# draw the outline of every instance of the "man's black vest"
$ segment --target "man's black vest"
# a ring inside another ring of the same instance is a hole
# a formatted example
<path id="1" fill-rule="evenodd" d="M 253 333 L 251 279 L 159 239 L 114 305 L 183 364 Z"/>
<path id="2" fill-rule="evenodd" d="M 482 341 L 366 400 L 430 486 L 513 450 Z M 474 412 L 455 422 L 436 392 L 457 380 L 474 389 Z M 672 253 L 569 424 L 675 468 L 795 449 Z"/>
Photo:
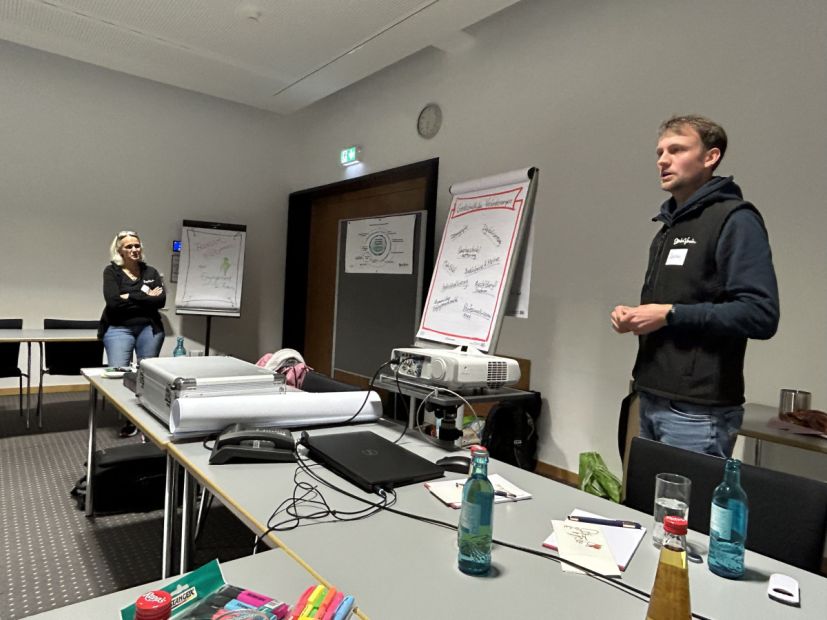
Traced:
<path id="1" fill-rule="evenodd" d="M 713 405 L 736 405 L 744 402 L 744 386 L 743 367 L 747 338 L 693 330 L 684 330 L 668 325 L 656 331 L 640 337 L 638 354 L 633 372 L 636 389 L 674 400 Z M 717 266 L 715 253 L 723 226 L 733 211 L 743 208 L 755 209 L 751 204 L 734 199 L 699 208 L 681 217 L 670 226 L 663 226 L 652 242 L 646 276 L 641 295 L 641 303 L 694 304 L 704 302 L 719 303 L 725 301 L 724 281 Z"/>

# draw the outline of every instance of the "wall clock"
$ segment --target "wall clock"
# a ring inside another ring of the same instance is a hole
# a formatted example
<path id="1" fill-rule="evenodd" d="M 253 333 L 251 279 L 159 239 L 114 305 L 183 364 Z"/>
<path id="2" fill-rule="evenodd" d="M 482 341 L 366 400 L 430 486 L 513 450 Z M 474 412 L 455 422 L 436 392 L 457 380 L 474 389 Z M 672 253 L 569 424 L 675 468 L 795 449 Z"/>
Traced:
<path id="1" fill-rule="evenodd" d="M 437 103 L 428 103 L 420 112 L 417 121 L 417 131 L 420 136 L 426 139 L 432 138 L 439 132 L 442 122 L 442 114 L 441 109 Z"/>

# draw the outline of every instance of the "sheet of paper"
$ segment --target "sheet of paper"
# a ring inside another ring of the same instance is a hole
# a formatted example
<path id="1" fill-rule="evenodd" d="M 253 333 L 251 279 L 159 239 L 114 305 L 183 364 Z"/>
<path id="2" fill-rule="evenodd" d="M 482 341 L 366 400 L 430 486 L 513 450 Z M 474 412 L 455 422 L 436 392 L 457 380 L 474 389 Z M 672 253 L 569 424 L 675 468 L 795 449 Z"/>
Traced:
<path id="1" fill-rule="evenodd" d="M 613 557 L 606 540 L 599 527 L 593 525 L 570 521 L 553 520 L 552 524 L 557 541 L 558 550 L 562 558 L 570 561 L 590 570 L 609 577 L 622 575 Z M 561 565 L 564 572 L 583 573 L 578 569 L 564 563 Z"/>
<path id="2" fill-rule="evenodd" d="M 353 220 L 347 222 L 345 257 L 345 273 L 354 273 L 413 274 L 413 251 L 416 214 Z"/>
<path id="3" fill-rule="evenodd" d="M 461 507 L 463 487 L 467 479 L 457 479 L 424 482 L 425 487 L 434 495 L 450 507 L 457 509 Z M 491 474 L 489 478 L 496 491 L 506 492 L 505 496 L 499 495 L 495 496 L 495 503 L 503 503 L 531 499 L 531 494 L 521 489 L 498 474 Z"/>
<path id="4" fill-rule="evenodd" d="M 634 529 L 618 527 L 596 525 L 606 538 L 613 556 L 621 571 L 626 569 L 646 532 L 646 528 Z M 605 519 L 609 517 L 592 513 L 580 509 L 576 509 L 571 512 L 572 516 L 588 517 Z M 543 543 L 545 547 L 558 550 L 556 536 L 553 531 Z"/>

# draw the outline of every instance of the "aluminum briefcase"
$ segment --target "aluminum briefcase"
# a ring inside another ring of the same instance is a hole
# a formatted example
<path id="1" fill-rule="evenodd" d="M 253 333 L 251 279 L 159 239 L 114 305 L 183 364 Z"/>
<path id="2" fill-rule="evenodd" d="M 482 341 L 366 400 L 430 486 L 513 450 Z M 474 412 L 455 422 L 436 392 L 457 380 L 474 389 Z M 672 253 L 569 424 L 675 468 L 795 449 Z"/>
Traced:
<path id="1" fill-rule="evenodd" d="M 135 393 L 140 403 L 163 422 L 168 425 L 173 401 L 179 398 L 284 393 L 286 389 L 284 376 L 251 363 L 231 357 L 215 356 L 183 357 L 146 358 L 142 360 L 138 369 Z"/>

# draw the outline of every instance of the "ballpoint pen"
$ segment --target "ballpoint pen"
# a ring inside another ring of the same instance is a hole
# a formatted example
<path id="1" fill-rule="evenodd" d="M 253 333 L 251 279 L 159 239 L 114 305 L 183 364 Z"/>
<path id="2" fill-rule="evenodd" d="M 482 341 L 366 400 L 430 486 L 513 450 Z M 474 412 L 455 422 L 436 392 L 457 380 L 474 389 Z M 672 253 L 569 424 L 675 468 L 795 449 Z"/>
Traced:
<path id="1" fill-rule="evenodd" d="M 570 515 L 566 518 L 571 521 L 600 525 L 637 529 L 642 528 L 641 524 L 631 521 L 606 519 L 600 518 L 581 516 Z"/>

